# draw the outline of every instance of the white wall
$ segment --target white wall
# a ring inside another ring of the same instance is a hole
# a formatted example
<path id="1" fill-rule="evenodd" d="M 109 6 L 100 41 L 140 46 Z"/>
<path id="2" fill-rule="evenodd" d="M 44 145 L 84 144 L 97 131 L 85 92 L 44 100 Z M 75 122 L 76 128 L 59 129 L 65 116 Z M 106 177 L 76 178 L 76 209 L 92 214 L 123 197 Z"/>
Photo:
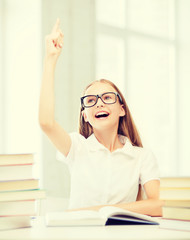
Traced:
<path id="1" fill-rule="evenodd" d="M 4 129 L 4 118 L 2 117 L 4 114 L 4 106 L 3 108 L 4 102 L 4 96 L 3 77 L 3 58 L 4 54 L 3 47 L 3 37 L 2 39 L 3 33 L 3 1 L 0 1 L 0 54 L 0 73 L 0 117 L 0 130 L 1 136 L 2 136 L 5 134 L 3 133 Z M 0 147 L 1 151 L 3 147 L 3 137 L 1 137 L 0 138 Z"/>
<path id="2" fill-rule="evenodd" d="M 21 0 L 17 1 L 11 0 L 2 0 L 0 3 L 0 18 L 1 20 L 0 25 L 1 29 L 0 42 L 0 50 L 1 54 L 0 59 L 1 63 L 0 72 L 0 123 L 0 153 L 34 153 L 36 161 L 35 168 L 35 177 L 39 178 L 41 166 L 40 155 L 41 145 L 41 141 L 38 122 L 38 102 L 41 73 L 41 3 L 37 0 Z"/>

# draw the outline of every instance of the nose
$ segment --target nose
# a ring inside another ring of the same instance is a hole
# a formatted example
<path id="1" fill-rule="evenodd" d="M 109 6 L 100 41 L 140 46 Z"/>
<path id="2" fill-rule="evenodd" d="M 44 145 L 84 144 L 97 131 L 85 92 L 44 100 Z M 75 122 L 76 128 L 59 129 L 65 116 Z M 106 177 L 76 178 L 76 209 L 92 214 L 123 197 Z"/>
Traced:
<path id="1" fill-rule="evenodd" d="M 98 96 L 98 99 L 96 105 L 97 109 L 99 107 L 103 107 L 104 105 L 104 104 L 100 96 Z"/>

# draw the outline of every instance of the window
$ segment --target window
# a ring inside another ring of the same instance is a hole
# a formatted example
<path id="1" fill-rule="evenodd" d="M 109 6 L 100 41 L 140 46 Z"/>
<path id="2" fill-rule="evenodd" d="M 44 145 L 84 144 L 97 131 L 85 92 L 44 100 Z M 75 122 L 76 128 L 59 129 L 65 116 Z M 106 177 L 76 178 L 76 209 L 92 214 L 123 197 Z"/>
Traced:
<path id="1" fill-rule="evenodd" d="M 184 118 L 180 116 L 183 96 L 183 92 L 179 93 L 179 82 L 180 80 L 179 67 L 182 62 L 182 58 L 177 58 L 179 53 L 179 39 L 183 37 L 179 34 L 181 19 L 184 14 L 185 9 L 190 9 L 190 4 L 181 2 L 180 9 L 176 1 L 172 0 L 96 0 L 96 49 L 97 53 L 96 58 L 96 79 L 107 78 L 116 83 L 123 92 L 143 141 L 143 145 L 152 149 L 158 160 L 162 176 L 184 175 L 188 175 L 187 170 L 190 166 L 187 160 L 190 156 L 189 150 L 185 148 L 185 152 L 180 152 L 180 143 L 185 141 L 188 137 L 187 133 L 182 132 L 182 126 L 180 120 Z M 182 89 L 187 89 L 185 85 L 180 85 Z M 186 18 L 186 31 L 188 27 Z M 187 5 L 185 8 L 183 4 Z"/>

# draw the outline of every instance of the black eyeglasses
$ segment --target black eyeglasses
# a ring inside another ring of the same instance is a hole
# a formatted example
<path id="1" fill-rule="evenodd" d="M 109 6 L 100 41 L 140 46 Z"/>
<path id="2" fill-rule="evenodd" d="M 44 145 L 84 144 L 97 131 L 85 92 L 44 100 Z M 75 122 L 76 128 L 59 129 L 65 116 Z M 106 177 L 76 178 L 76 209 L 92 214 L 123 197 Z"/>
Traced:
<path id="1" fill-rule="evenodd" d="M 81 97 L 81 103 L 82 109 L 87 108 L 93 107 L 97 102 L 99 97 L 101 99 L 103 103 L 108 104 L 112 104 L 116 103 L 117 99 L 117 97 L 118 97 L 121 104 L 122 104 L 122 99 L 120 95 L 118 94 L 120 93 L 112 92 L 108 92 L 98 95 L 88 95 Z"/>

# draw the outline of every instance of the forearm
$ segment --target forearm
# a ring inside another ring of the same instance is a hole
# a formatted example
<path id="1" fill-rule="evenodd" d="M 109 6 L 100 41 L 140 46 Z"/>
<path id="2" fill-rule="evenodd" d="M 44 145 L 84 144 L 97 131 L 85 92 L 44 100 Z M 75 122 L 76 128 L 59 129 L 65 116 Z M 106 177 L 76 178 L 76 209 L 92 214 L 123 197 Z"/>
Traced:
<path id="1" fill-rule="evenodd" d="M 162 216 L 162 207 L 164 203 L 162 200 L 152 199 L 146 199 L 148 200 L 144 200 L 128 203 L 124 203 L 112 205 L 113 206 L 118 207 L 131 211 L 136 212 L 142 214 L 153 216 Z"/>
<path id="2" fill-rule="evenodd" d="M 43 127 L 50 126 L 53 124 L 54 120 L 54 77 L 56 61 L 55 60 L 51 58 L 45 57 L 44 64 L 43 74 L 42 79 L 41 90 L 40 95 L 39 114 L 39 121 L 41 126 Z"/>
<path id="3" fill-rule="evenodd" d="M 164 201 L 160 200 L 152 199 L 146 199 L 148 200 L 143 200 L 129 203 L 125 203 L 109 205 L 99 205 L 86 208 L 77 209 L 73 209 L 69 211 L 82 210 L 93 210 L 97 211 L 101 208 L 107 206 L 112 206 L 117 207 L 134 212 L 151 216 L 155 216 L 159 217 L 162 216 L 162 206 L 164 205 Z"/>

